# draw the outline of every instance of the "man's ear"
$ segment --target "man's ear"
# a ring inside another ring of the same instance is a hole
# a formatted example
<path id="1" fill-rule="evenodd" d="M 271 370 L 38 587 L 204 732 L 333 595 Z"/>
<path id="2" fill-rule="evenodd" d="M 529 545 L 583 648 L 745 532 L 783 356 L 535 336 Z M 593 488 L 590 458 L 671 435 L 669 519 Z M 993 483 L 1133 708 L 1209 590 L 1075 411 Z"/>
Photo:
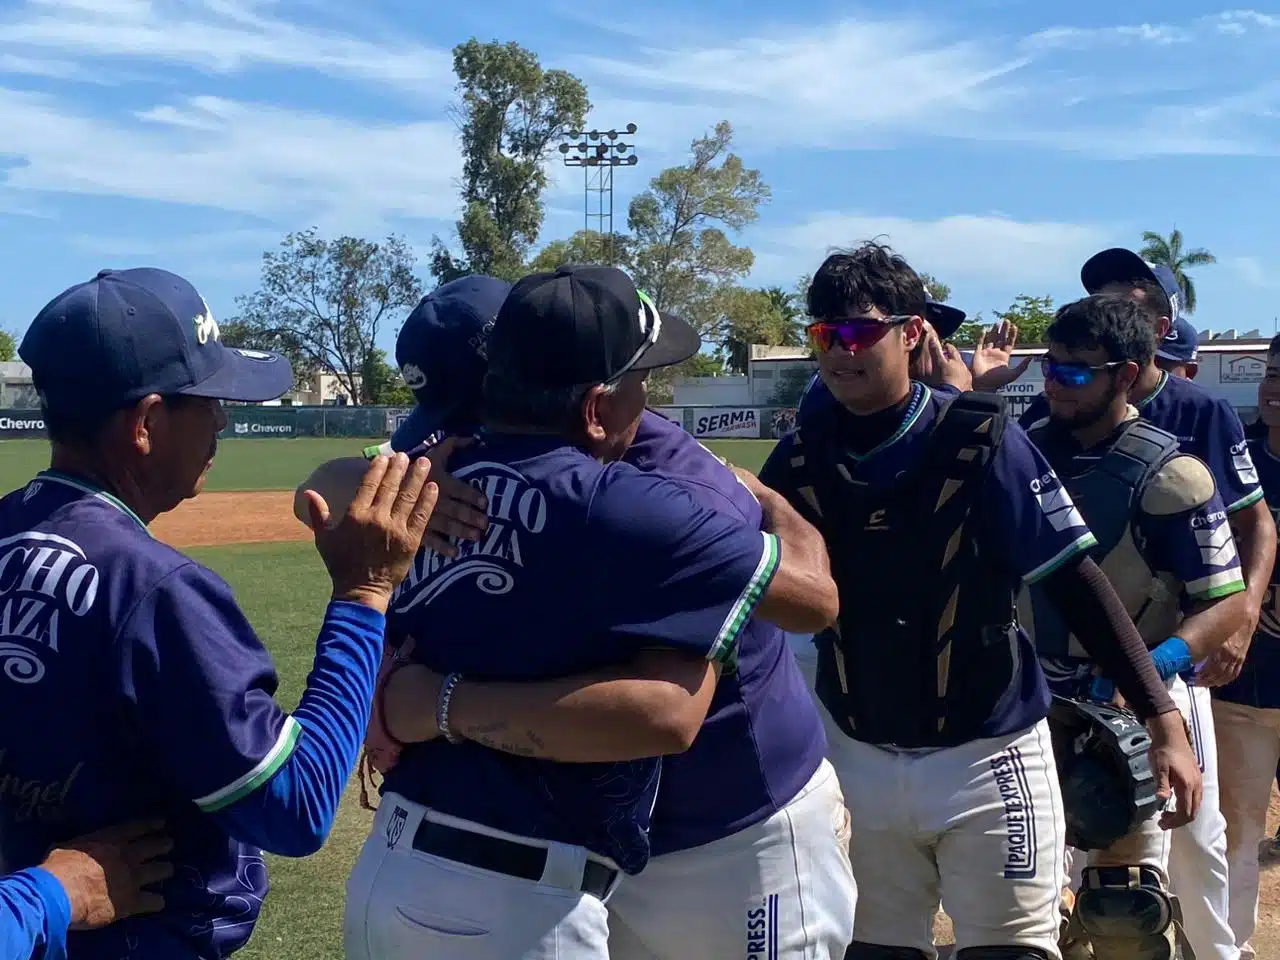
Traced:
<path id="1" fill-rule="evenodd" d="M 927 332 L 931 328 L 927 321 L 917 315 L 915 315 L 903 325 L 903 334 L 904 344 L 910 352 L 914 350 L 923 343 Z"/>
<path id="2" fill-rule="evenodd" d="M 126 411 L 124 425 L 130 443 L 140 455 L 149 455 L 153 450 L 159 417 L 163 415 L 164 403 L 163 398 L 157 394 L 149 394 Z"/>
<path id="3" fill-rule="evenodd" d="M 1160 317 L 1156 323 L 1157 342 L 1163 341 L 1168 336 L 1172 329 L 1173 325 L 1170 317 Z"/>
<path id="4" fill-rule="evenodd" d="M 585 438 L 592 443 L 601 443 L 607 438 L 608 434 L 604 424 L 604 412 L 601 408 L 607 401 L 608 396 L 603 385 L 598 385 L 591 388 L 584 397 L 580 408 L 581 418 L 581 425 Z"/>

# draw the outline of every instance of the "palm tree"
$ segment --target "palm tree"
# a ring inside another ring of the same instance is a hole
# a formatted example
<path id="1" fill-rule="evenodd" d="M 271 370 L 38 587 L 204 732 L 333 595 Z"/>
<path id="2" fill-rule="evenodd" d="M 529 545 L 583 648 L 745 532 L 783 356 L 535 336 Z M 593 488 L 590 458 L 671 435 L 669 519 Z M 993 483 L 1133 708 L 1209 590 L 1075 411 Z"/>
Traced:
<path id="1" fill-rule="evenodd" d="M 773 310 L 776 312 L 780 325 L 778 346 L 799 346 L 804 344 L 804 336 L 801 326 L 804 310 L 802 305 L 798 303 L 797 295 L 774 285 L 773 287 L 763 288 L 763 292 L 768 296 Z"/>
<path id="2" fill-rule="evenodd" d="M 1183 292 L 1185 313 L 1194 313 L 1196 306 L 1196 294 L 1193 279 L 1185 272 L 1185 268 L 1217 263 L 1216 256 L 1204 248 L 1198 248 L 1184 252 L 1182 232 L 1175 228 L 1167 238 L 1149 230 L 1143 233 L 1144 246 L 1139 254 L 1148 262 L 1168 267 L 1174 274 Z"/>

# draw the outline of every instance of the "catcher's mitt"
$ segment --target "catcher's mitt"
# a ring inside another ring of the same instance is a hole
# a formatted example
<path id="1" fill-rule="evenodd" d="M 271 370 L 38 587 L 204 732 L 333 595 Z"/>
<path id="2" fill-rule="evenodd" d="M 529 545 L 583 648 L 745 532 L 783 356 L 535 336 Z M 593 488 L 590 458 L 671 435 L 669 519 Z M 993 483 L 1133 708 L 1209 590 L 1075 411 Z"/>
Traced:
<path id="1" fill-rule="evenodd" d="M 1160 803 L 1156 795 L 1156 784 L 1149 760 L 1150 738 L 1142 722 L 1128 709 L 1108 703 L 1072 699 L 1054 695 L 1049 720 L 1067 824 L 1066 844 L 1081 850 L 1106 849 L 1158 812 Z"/>

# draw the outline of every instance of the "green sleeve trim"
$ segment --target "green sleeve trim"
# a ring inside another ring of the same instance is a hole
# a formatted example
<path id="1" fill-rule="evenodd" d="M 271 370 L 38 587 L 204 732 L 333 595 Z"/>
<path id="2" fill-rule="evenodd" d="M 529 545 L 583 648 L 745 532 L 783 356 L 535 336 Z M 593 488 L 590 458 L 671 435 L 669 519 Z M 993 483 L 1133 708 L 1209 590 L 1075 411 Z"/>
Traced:
<path id="1" fill-rule="evenodd" d="M 1252 506 L 1264 498 L 1264 491 L 1259 487 L 1252 493 L 1247 495 L 1226 508 L 1226 512 L 1229 514 L 1235 513 L 1250 506 Z"/>
<path id="2" fill-rule="evenodd" d="M 252 793 L 268 781 L 291 756 L 301 732 L 301 727 L 292 716 L 287 716 L 275 744 L 265 757 L 251 770 L 228 785 L 193 802 L 202 812 L 212 813 L 227 807 Z"/>
<path id="3" fill-rule="evenodd" d="M 1024 583 L 1032 585 L 1046 578 L 1061 568 L 1072 559 L 1096 546 L 1097 542 L 1092 532 L 1086 532 L 1075 541 L 1050 560 L 1035 569 L 1023 577 Z"/>
<path id="4" fill-rule="evenodd" d="M 730 610 L 707 656 L 708 661 L 724 664 L 731 662 L 736 652 L 736 646 L 745 627 L 763 597 L 779 566 L 781 550 L 777 536 L 762 532 L 763 547 L 760 559 L 745 588 Z"/>

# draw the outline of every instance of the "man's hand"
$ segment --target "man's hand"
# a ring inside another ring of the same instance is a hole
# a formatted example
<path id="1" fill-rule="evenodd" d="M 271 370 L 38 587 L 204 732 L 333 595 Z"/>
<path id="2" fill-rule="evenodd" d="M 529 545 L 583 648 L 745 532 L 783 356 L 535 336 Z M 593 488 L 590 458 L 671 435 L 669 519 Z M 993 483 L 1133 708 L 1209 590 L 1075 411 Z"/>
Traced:
<path id="1" fill-rule="evenodd" d="M 159 822 L 138 822 L 101 830 L 56 847 L 49 854 L 41 866 L 60 880 L 71 905 L 71 930 L 84 930 L 98 928 L 131 916 L 159 911 L 165 904 L 160 894 L 144 889 L 169 878 L 174 874 L 173 864 L 158 859 L 172 851 L 173 841 L 159 832 L 163 825 Z"/>
<path id="2" fill-rule="evenodd" d="M 986 392 L 995 392 L 1020 378 L 1027 370 L 1033 358 L 1030 354 L 1016 365 L 1011 364 L 1018 337 L 1018 327 L 1006 321 L 995 325 L 989 331 L 984 329 L 973 351 L 972 372 L 974 389 Z"/>
<path id="3" fill-rule="evenodd" d="M 386 646 L 376 681 L 370 720 L 365 737 L 365 752 L 373 768 L 385 777 L 398 761 L 403 744 L 433 739 L 440 734 L 435 725 L 435 703 L 439 698 L 440 678 L 421 665 L 408 662 L 417 642 L 410 636 L 397 648 Z M 422 681 L 413 682 L 414 675 L 424 673 L 434 680 L 434 698 L 424 697 Z M 415 724 L 426 728 L 424 732 L 416 729 L 411 734 L 408 729 Z"/>
<path id="4" fill-rule="evenodd" d="M 1180 712 L 1173 710 L 1159 715 L 1147 722 L 1147 727 L 1152 739 L 1149 755 L 1151 767 L 1157 783 L 1157 798 L 1166 803 L 1171 795 L 1177 800 L 1175 809 L 1163 812 L 1159 821 L 1162 829 L 1171 830 L 1191 822 L 1197 815 L 1203 799 L 1202 774 L 1191 746 L 1188 728 Z"/>
<path id="5" fill-rule="evenodd" d="M 920 380 L 934 386 L 951 386 L 962 392 L 967 392 L 973 389 L 973 377 L 960 352 L 953 344 L 942 342 L 932 327 L 928 327 L 925 336 L 925 348 L 918 362 Z"/>
<path id="6" fill-rule="evenodd" d="M 317 550 L 321 555 L 332 579 L 334 599 L 358 602 L 385 614 L 392 593 L 406 575 L 422 541 L 439 496 L 439 486 L 426 480 L 432 465 L 427 458 L 417 458 L 411 466 L 407 455 L 400 453 L 390 458 L 374 457 L 347 511 L 337 523 L 332 523 L 326 503 L 315 491 L 306 491 Z"/>
<path id="7" fill-rule="evenodd" d="M 1207 687 L 1219 687 L 1232 682 L 1239 676 L 1251 645 L 1256 623 L 1256 617 L 1252 626 L 1238 632 L 1205 659 L 1204 664 L 1197 673 L 1195 681 L 1197 685 Z"/>
<path id="8" fill-rule="evenodd" d="M 479 542 L 488 528 L 487 499 L 481 491 L 466 482 L 458 480 L 446 472 L 448 462 L 453 452 L 470 444 L 472 439 L 450 437 L 428 451 L 424 457 L 431 462 L 430 478 L 440 489 L 439 499 L 423 540 L 424 546 L 444 556 L 457 556 L 458 548 L 449 538 Z M 314 530 L 308 499 L 312 493 L 318 495 L 333 523 L 337 522 L 346 511 L 368 469 L 368 461 L 362 458 L 348 457 L 328 461 L 317 468 L 295 491 L 294 512 L 298 519 Z"/>

